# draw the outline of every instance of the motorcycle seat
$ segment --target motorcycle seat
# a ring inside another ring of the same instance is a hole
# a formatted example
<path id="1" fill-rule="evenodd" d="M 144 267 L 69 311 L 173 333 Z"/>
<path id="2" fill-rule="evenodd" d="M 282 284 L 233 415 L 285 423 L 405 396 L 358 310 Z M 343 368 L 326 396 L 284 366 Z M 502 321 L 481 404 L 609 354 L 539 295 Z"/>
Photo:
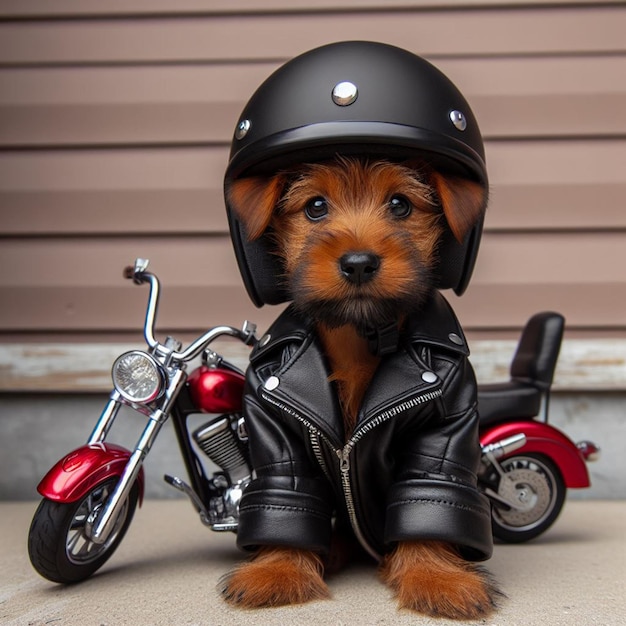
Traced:
<path id="1" fill-rule="evenodd" d="M 538 415 L 541 406 L 542 396 L 542 391 L 536 387 L 516 381 L 508 381 L 508 382 L 480 385 L 478 391 L 478 407 L 480 424 L 485 425 L 505 421 L 512 421 L 518 419 L 529 419 Z"/>
<path id="2" fill-rule="evenodd" d="M 549 395 L 564 330 L 564 317 L 558 313 L 547 311 L 534 314 L 527 322 L 523 330 L 514 356 L 510 366 L 510 380 L 506 382 L 478 385 L 478 407 L 480 424 L 483 425 L 520 419 L 530 419 L 538 416 L 545 395 L 544 414 L 546 418 Z"/>

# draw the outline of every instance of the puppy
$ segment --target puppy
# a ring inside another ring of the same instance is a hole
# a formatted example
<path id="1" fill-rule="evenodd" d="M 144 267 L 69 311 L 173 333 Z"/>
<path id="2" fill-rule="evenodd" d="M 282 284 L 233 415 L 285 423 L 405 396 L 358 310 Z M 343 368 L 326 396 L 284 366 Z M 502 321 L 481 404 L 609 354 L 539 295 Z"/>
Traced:
<path id="1" fill-rule="evenodd" d="M 227 191 L 231 205 L 252 240 L 271 231 L 277 255 L 296 310 L 313 322 L 331 371 L 330 379 L 337 388 L 346 440 L 353 431 L 362 400 L 382 357 L 372 350 L 372 329 L 392 327 L 401 331 L 408 316 L 417 316 L 433 293 L 438 247 L 446 222 L 459 242 L 482 216 L 485 190 L 470 180 L 441 175 L 425 164 L 338 158 L 333 161 L 306 165 L 269 177 L 253 177 L 236 180 Z M 400 607 L 430 615 L 461 619 L 476 619 L 491 613 L 499 592 L 486 572 L 463 559 L 454 546 L 442 541 L 401 541 L 381 560 L 380 577 L 395 593 Z M 261 548 L 251 560 L 227 576 L 223 582 L 223 594 L 230 603 L 245 607 L 278 606 L 329 597 L 329 591 L 324 579 L 324 561 L 316 552 L 277 545 Z"/>

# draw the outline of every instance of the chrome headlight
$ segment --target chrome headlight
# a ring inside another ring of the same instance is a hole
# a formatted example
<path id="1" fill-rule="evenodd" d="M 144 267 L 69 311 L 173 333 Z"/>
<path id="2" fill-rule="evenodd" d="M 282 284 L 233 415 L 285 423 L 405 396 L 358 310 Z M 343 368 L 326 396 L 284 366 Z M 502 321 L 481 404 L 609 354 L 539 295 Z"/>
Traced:
<path id="1" fill-rule="evenodd" d="M 126 400 L 137 403 L 148 403 L 159 397 L 165 388 L 165 374 L 161 365 L 150 355 L 141 351 L 131 351 L 121 355 L 114 363 L 112 369 L 112 377 L 115 388 Z"/>

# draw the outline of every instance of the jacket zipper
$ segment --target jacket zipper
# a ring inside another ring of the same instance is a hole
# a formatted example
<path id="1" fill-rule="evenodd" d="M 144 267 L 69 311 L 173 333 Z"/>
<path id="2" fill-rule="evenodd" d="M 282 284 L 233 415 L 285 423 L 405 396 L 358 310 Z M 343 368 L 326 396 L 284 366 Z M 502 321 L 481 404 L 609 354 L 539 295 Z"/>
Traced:
<path id="1" fill-rule="evenodd" d="M 311 445 L 316 459 L 327 475 L 330 479 L 330 474 L 326 465 L 319 442 L 322 439 L 331 450 L 335 449 L 331 441 L 314 425 L 291 407 L 262 392 L 263 399 L 277 407 L 284 412 L 293 417 L 305 426 L 309 432 Z"/>
<path id="2" fill-rule="evenodd" d="M 327 477 L 331 478 L 318 441 L 322 440 L 339 457 L 341 481 L 345 502 L 351 525 L 357 539 L 364 549 L 377 561 L 381 561 L 381 556 L 369 543 L 363 533 L 357 518 L 350 471 L 350 455 L 355 445 L 364 435 L 401 412 L 442 396 L 442 389 L 437 389 L 430 392 L 426 392 L 392 407 L 380 413 L 370 420 L 356 432 L 352 436 L 343 448 L 336 449 L 328 438 L 315 426 L 291 407 L 273 398 L 265 393 L 261 393 L 263 398 L 297 420 L 305 426 L 309 432 L 313 451 L 317 460 Z"/>
<path id="3" fill-rule="evenodd" d="M 335 451 L 339 458 L 344 495 L 352 527 L 358 540 L 362 546 L 375 560 L 380 561 L 380 555 L 368 542 L 362 532 L 357 518 L 350 473 L 350 454 L 355 445 L 364 435 L 401 412 L 439 397 L 443 394 L 441 388 L 436 390 L 418 395 L 378 414 L 353 434 L 343 449 Z"/>
<path id="4" fill-rule="evenodd" d="M 354 533 L 357 539 L 361 545 L 376 561 L 380 562 L 381 556 L 369 543 L 363 534 L 361 527 L 357 518 L 350 474 L 350 461 L 349 456 L 353 446 L 349 444 L 342 448 L 335 451 L 340 460 L 341 481 L 344 494 L 344 498 L 350 522 Z"/>

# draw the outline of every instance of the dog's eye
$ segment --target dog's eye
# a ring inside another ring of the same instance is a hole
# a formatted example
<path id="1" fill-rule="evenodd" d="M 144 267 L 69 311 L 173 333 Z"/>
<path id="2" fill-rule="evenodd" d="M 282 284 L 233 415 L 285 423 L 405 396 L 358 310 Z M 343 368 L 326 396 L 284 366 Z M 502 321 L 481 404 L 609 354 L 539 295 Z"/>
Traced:
<path id="1" fill-rule="evenodd" d="M 390 200 L 388 205 L 391 213 L 394 217 L 399 218 L 404 218 L 408 217 L 411 213 L 413 208 L 411 203 L 405 196 L 401 195 L 394 195 Z"/>
<path id="2" fill-rule="evenodd" d="M 328 208 L 327 201 L 322 197 L 315 197 L 307 202 L 305 209 L 305 213 L 308 218 L 313 221 L 319 220 L 325 217 L 328 213 Z"/>

